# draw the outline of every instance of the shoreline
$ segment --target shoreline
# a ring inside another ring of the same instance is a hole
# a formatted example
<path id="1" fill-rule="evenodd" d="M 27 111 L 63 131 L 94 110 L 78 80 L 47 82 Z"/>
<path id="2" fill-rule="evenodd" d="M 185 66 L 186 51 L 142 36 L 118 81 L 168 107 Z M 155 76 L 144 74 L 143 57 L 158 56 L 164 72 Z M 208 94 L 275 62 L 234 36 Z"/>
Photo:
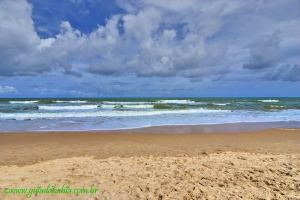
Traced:
<path id="1" fill-rule="evenodd" d="M 201 124 L 187 125 L 183 124 L 175 125 L 170 124 L 162 125 L 152 125 L 140 127 L 136 127 L 113 129 L 98 129 L 76 130 L 30 130 L 16 131 L 12 130 L 2 131 L 0 129 L 0 135 L 3 134 L 26 133 L 24 134 L 31 133 L 76 133 L 120 133 L 124 132 L 143 133 L 143 132 L 150 133 L 170 133 L 174 134 L 179 133 L 183 134 L 188 133 L 218 133 L 223 132 L 221 133 L 232 132 L 250 132 L 261 131 L 271 129 L 300 129 L 300 121 L 279 121 L 277 122 L 236 122 L 232 123 L 210 124 Z"/>

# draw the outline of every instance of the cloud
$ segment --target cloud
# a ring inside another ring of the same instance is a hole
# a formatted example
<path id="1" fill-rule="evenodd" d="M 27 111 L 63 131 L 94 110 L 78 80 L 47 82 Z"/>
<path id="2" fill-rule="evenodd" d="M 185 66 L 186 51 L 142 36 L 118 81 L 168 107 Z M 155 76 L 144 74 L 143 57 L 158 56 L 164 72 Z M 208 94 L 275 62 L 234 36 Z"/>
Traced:
<path id="1" fill-rule="evenodd" d="M 34 92 L 36 96 L 58 96 L 56 95 L 65 96 L 74 96 L 79 97 L 85 94 L 86 96 L 88 93 L 86 90 L 85 93 L 84 93 L 75 89 L 67 89 L 55 88 L 51 86 L 52 87 L 44 87 L 38 86 L 33 89 L 33 93 Z"/>
<path id="2" fill-rule="evenodd" d="M 296 82 L 294 81 L 300 81 L 300 65 L 298 64 L 291 65 L 289 64 L 287 65 L 279 66 L 276 70 L 267 75 L 266 78 L 269 80 L 280 80 Z"/>
<path id="3" fill-rule="evenodd" d="M 51 45 L 55 39 L 53 38 L 41 39 L 34 30 L 33 22 L 31 16 L 32 9 L 30 4 L 23 0 L 4 0 L 0 2 L 0 52 L 0 57 L 2 58 L 0 62 L 1 67 L 0 70 L 0 75 L 4 76 L 25 75 L 32 75 L 49 72 L 59 66 L 59 58 L 57 61 L 57 51 L 55 56 L 52 52 Z"/>
<path id="4" fill-rule="evenodd" d="M 61 21 L 59 33 L 51 37 L 41 38 L 36 32 L 32 15 L 32 7 L 26 0 L 1 0 L 0 5 L 0 57 L 4 59 L 0 61 L 0 76 L 33 75 L 55 71 L 80 77 L 89 73 L 108 76 L 133 75 L 144 77 L 184 77 L 193 81 L 198 80 L 217 80 L 242 77 L 261 78 L 269 80 L 288 80 L 299 81 L 288 73 L 298 73 L 299 62 L 295 50 L 300 49 L 300 43 L 299 39 L 300 29 L 295 27 L 300 24 L 300 17 L 297 8 L 300 2 L 291 0 L 285 1 L 253 1 L 231 0 L 202 1 L 192 0 L 183 1 L 175 0 L 170 1 L 148 0 L 132 1 L 134 0 L 119 1 L 118 5 L 124 12 L 107 17 L 107 21 L 88 33 L 75 28 L 67 21 Z M 285 73 L 280 73 L 283 69 Z"/>
<path id="5" fill-rule="evenodd" d="M 15 87 L 11 86 L 0 86 L 0 94 L 12 93 L 16 93 L 17 91 Z"/>
<path id="6" fill-rule="evenodd" d="M 273 34 L 272 36 L 266 36 L 256 41 L 250 48 L 251 54 L 251 58 L 250 62 L 244 65 L 243 67 L 248 69 L 257 70 L 267 68 L 274 66 L 276 66 L 280 61 L 282 56 L 280 50 L 279 44 L 279 40 L 277 34 Z"/>

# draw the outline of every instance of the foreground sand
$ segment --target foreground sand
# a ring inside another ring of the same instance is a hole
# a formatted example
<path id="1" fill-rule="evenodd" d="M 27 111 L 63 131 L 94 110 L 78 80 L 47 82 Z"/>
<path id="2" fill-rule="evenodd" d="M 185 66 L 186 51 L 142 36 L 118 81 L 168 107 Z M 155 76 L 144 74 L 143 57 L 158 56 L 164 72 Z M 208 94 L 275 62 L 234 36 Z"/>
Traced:
<path id="1" fill-rule="evenodd" d="M 64 195 L 49 196 L 45 195 L 36 196 L 35 199 L 300 199 L 300 130 L 283 130 L 277 129 L 252 133 L 198 134 L 148 134 L 143 132 L 131 134 L 127 133 L 60 133 L 0 134 L 0 188 L 13 187 L 28 187 L 41 186 L 45 187 L 49 184 L 68 185 L 72 187 L 88 187 L 95 184 L 99 191 L 94 195 L 80 195 L 76 196 Z M 27 199 L 22 195 L 6 196 L 0 191 L 0 199 Z"/>

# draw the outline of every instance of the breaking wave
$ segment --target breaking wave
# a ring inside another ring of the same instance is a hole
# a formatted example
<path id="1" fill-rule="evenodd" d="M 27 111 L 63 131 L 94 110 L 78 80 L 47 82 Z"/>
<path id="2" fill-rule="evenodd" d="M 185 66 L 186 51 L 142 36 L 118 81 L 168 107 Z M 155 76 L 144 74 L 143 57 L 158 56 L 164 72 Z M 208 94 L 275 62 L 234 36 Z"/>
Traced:
<path id="1" fill-rule="evenodd" d="M 274 103 L 279 102 L 279 100 L 271 99 L 267 100 L 258 100 L 256 101 L 267 103 Z"/>
<path id="2" fill-rule="evenodd" d="M 53 110 L 51 111 L 60 110 L 88 110 L 97 109 L 98 107 L 98 105 L 81 105 L 77 106 L 38 106 L 39 110 Z"/>
<path id="3" fill-rule="evenodd" d="M 57 100 L 52 102 L 59 103 L 87 103 L 87 101 L 79 100 L 68 100 L 70 101 L 66 100 Z"/>
<path id="4" fill-rule="evenodd" d="M 111 111 L 107 111 L 99 110 L 83 112 L 51 112 L 37 113 L 39 112 L 33 113 L 0 113 L 0 118 L 3 119 L 27 120 L 30 119 L 45 119 L 68 118 L 73 118 L 96 117 L 123 117 L 146 116 L 152 116 L 170 114 L 177 114 L 182 115 L 186 114 L 213 113 L 224 113 L 229 111 L 224 110 L 220 110 L 198 109 L 191 109 L 189 110 L 163 110 L 157 111 L 159 110 L 145 111 L 116 111 L 118 110 Z M 55 111 L 52 105 L 51 108 L 49 108 L 54 110 Z M 98 107 L 93 107 L 96 108 Z"/>
<path id="5" fill-rule="evenodd" d="M 32 104 L 40 102 L 38 101 L 34 101 L 36 100 L 32 101 L 9 101 L 9 103 L 14 104 Z"/>
<path id="6" fill-rule="evenodd" d="M 194 104 L 197 102 L 190 100 L 159 100 L 158 103 L 173 104 Z"/>

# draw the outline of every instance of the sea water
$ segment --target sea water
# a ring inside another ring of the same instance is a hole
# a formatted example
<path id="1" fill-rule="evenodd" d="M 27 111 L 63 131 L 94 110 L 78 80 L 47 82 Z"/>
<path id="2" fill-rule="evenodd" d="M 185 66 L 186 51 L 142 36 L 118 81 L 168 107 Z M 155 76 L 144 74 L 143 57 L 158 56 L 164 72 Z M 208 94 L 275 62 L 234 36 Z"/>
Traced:
<path id="1" fill-rule="evenodd" d="M 43 131 L 106 130 L 112 130 L 167 125 L 197 125 L 258 122 L 292 122 L 293 126 L 299 126 L 300 122 L 300 98 L 80 98 L 76 99 L 0 99 L 0 131 Z"/>

